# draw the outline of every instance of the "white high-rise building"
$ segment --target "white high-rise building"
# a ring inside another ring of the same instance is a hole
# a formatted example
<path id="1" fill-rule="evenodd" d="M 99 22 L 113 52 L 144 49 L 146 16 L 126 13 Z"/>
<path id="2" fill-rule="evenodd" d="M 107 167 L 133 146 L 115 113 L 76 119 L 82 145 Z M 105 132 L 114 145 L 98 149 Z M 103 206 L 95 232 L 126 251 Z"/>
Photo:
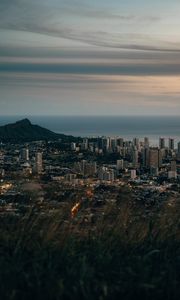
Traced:
<path id="1" fill-rule="evenodd" d="M 76 149 L 76 144 L 77 143 L 73 142 L 71 144 L 71 150 L 75 151 Z"/>
<path id="2" fill-rule="evenodd" d="M 41 174 L 43 169 L 42 158 L 42 153 L 41 152 L 37 152 L 35 156 L 35 171 L 37 174 Z"/>
<path id="3" fill-rule="evenodd" d="M 131 179 L 133 180 L 137 177 L 136 172 L 136 170 L 131 170 Z"/>
<path id="4" fill-rule="evenodd" d="M 136 168 L 138 167 L 138 151 L 136 147 L 135 146 L 132 150 L 132 159 L 133 167 Z"/>

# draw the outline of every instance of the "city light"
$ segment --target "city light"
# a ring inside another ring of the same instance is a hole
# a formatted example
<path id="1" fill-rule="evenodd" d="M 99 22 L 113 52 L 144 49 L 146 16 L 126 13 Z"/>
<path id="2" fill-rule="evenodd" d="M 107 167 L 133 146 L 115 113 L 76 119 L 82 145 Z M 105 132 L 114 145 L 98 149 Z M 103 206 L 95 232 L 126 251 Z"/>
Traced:
<path id="1" fill-rule="evenodd" d="M 71 217 L 74 218 L 78 212 L 80 207 L 80 202 L 78 202 L 72 207 L 71 212 Z"/>

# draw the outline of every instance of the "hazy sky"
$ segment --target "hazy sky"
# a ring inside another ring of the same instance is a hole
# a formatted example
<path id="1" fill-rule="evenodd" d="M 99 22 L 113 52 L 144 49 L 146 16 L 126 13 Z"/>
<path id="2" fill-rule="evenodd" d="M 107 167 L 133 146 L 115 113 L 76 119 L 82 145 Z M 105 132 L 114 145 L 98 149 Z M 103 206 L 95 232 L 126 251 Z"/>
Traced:
<path id="1" fill-rule="evenodd" d="M 180 0 L 110 0 L 0 0 L 0 115 L 46 115 L 50 114 L 55 115 L 139 115 L 143 114 L 180 115 Z"/>

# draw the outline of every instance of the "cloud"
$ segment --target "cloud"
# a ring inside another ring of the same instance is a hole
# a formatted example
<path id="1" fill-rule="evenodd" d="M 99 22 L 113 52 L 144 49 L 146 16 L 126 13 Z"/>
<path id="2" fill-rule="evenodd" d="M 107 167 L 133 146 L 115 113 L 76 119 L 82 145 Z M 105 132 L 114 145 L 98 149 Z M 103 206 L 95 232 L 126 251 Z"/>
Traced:
<path id="1" fill-rule="evenodd" d="M 79 1 L 62 1 L 58 2 L 54 0 L 51 3 L 47 1 L 29 1 L 23 0 L 7 1 L 3 0 L 0 4 L 0 28 L 6 30 L 22 31 L 36 33 L 53 37 L 63 38 L 75 41 L 79 41 L 91 45 L 109 48 L 126 49 L 152 51 L 180 51 L 180 43 L 171 43 L 166 36 L 163 41 L 157 34 L 146 34 L 146 30 L 142 31 L 142 22 L 144 25 L 148 22 L 153 23 L 161 19 L 159 16 L 127 14 L 121 14 L 118 12 L 109 11 L 104 8 L 100 9 Z M 126 32 L 126 26 L 130 26 L 131 33 Z M 135 29 L 132 25 L 132 21 L 135 25 Z M 86 24 L 89 18 L 89 25 Z"/>
<path id="2" fill-rule="evenodd" d="M 53 88 L 55 87 L 61 89 L 61 88 L 70 89 L 81 86 L 82 89 L 86 90 L 97 87 L 101 90 L 111 90 L 111 92 L 119 94 L 121 92 L 127 93 L 132 95 L 143 95 L 148 97 L 158 95 L 163 95 L 171 97 L 179 97 L 180 93 L 180 75 L 166 76 L 158 75 L 150 76 L 138 75 L 140 76 L 125 75 L 127 76 L 121 75 L 87 74 L 84 77 L 84 74 L 77 74 L 41 73 L 11 73 L 5 72 L 7 73 L 0 73 L 0 82 L 1 88 L 16 86 L 23 87 L 21 86 L 42 87 L 47 89 L 51 87 Z"/>
<path id="3" fill-rule="evenodd" d="M 64 1 L 62 0 L 59 2 L 52 0 L 48 4 L 48 1 L 35 1 L 31 0 L 31 2 L 24 0 L 13 0 L 15 1 L 7 0 L 1 0 L 0 6 L 2 13 L 6 12 L 10 13 L 15 16 L 16 14 L 20 14 L 22 12 L 30 13 L 32 14 L 37 12 L 41 17 L 44 13 L 50 17 L 53 13 L 54 17 L 58 12 L 62 15 L 73 15 L 75 16 L 96 19 L 96 18 L 101 19 L 109 19 L 113 20 L 114 19 L 120 21 L 125 21 L 154 22 L 158 21 L 162 18 L 156 15 L 143 15 L 143 16 L 132 14 L 127 14 L 129 13 L 123 14 L 119 13 L 119 12 L 103 8 L 103 5 L 99 8 L 88 3 L 84 1 Z M 13 7 L 13 11 L 11 10 Z M 22 14 L 21 17 L 22 19 Z"/>
<path id="4" fill-rule="evenodd" d="M 177 115 L 180 111 L 179 94 L 180 96 L 180 76 L 167 77 L 161 76 L 143 76 L 101 75 L 67 74 L 33 73 L 0 73 L 1 101 L 1 113 L 20 113 L 20 111 L 31 114 L 74 114 L 72 113 L 81 114 L 121 114 L 125 113 L 140 114 L 173 114 Z"/>
<path id="5" fill-rule="evenodd" d="M 45 73 L 68 74 L 79 74 L 116 75 L 132 75 L 136 76 L 143 75 L 147 76 L 152 75 L 180 75 L 180 63 L 172 64 L 163 64 L 159 63 L 153 64 L 146 63 L 142 64 L 136 63 L 125 63 L 117 65 L 118 64 L 92 64 L 94 63 L 89 64 L 81 63 L 79 64 L 71 63 L 72 64 L 64 63 L 17 63 L 0 62 L 0 72 L 14 72 L 25 73 L 23 72 L 30 73 Z"/>

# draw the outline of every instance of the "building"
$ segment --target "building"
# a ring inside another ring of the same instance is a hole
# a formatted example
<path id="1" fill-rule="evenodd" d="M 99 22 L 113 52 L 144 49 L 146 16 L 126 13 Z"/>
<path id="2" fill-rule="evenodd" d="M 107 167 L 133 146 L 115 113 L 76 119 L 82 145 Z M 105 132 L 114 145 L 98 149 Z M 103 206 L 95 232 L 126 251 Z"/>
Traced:
<path id="1" fill-rule="evenodd" d="M 180 154 L 180 142 L 178 142 L 178 154 Z"/>
<path id="2" fill-rule="evenodd" d="M 136 149 L 139 149 L 139 140 L 136 136 L 133 140 L 133 144 Z"/>
<path id="3" fill-rule="evenodd" d="M 162 159 L 161 150 L 157 148 L 150 148 L 149 151 L 149 167 L 152 168 L 159 168 L 162 164 Z"/>
<path id="4" fill-rule="evenodd" d="M 159 174 L 159 169 L 156 167 L 150 167 L 150 174 L 153 176 L 158 176 Z"/>
<path id="5" fill-rule="evenodd" d="M 0 169 L 0 178 L 3 178 L 5 175 L 5 170 L 4 169 Z"/>
<path id="6" fill-rule="evenodd" d="M 87 160 L 83 160 L 80 162 L 76 162 L 74 165 L 74 170 L 80 174 L 84 176 L 94 176 L 96 174 L 97 170 L 97 163 L 93 161 L 89 162 Z"/>
<path id="7" fill-rule="evenodd" d="M 124 142 L 123 138 L 118 138 L 117 141 L 117 146 L 120 146 L 122 148 L 124 144 Z"/>
<path id="8" fill-rule="evenodd" d="M 149 138 L 148 137 L 144 137 L 144 147 L 148 148 L 149 146 Z"/>
<path id="9" fill-rule="evenodd" d="M 149 146 L 145 146 L 143 149 L 143 159 L 142 157 L 143 163 L 143 167 L 145 167 L 145 168 L 149 166 Z"/>
<path id="10" fill-rule="evenodd" d="M 171 161 L 170 170 L 176 172 L 177 168 L 177 165 L 175 160 L 173 160 Z"/>
<path id="11" fill-rule="evenodd" d="M 77 143 L 73 142 L 71 144 L 71 150 L 74 151 L 76 150 L 76 144 Z"/>
<path id="12" fill-rule="evenodd" d="M 35 171 L 37 174 L 41 174 L 43 170 L 42 157 L 42 153 L 41 152 L 37 152 L 35 155 Z"/>
<path id="13" fill-rule="evenodd" d="M 106 167 L 101 167 L 98 171 L 98 179 L 102 181 L 114 181 L 116 177 L 115 171 L 112 169 L 110 169 Z"/>
<path id="14" fill-rule="evenodd" d="M 82 150 L 88 150 L 88 139 L 86 138 L 84 138 L 81 146 Z"/>
<path id="15" fill-rule="evenodd" d="M 160 149 L 164 149 L 165 147 L 165 138 L 160 137 L 159 140 L 159 147 Z"/>
<path id="16" fill-rule="evenodd" d="M 115 138 L 110 138 L 110 151 L 111 149 L 114 153 L 116 151 L 117 145 L 117 139 Z"/>
<path id="17" fill-rule="evenodd" d="M 168 171 L 168 179 L 176 179 L 177 177 L 177 172 L 175 171 Z"/>
<path id="18" fill-rule="evenodd" d="M 70 173 L 65 175 L 65 180 L 72 183 L 74 182 L 77 176 L 76 174 L 72 174 Z"/>
<path id="19" fill-rule="evenodd" d="M 137 168 L 138 166 L 138 151 L 136 147 L 133 147 L 132 150 L 132 163 L 134 168 Z"/>
<path id="20" fill-rule="evenodd" d="M 180 142 L 178 142 L 177 156 L 180 161 Z"/>
<path id="21" fill-rule="evenodd" d="M 137 177 L 136 173 L 136 169 L 135 171 L 134 169 L 130 171 L 130 175 L 132 180 L 133 180 Z"/>
<path id="22" fill-rule="evenodd" d="M 23 148 L 21 151 L 21 160 L 24 161 L 24 162 L 29 161 L 29 149 L 27 148 Z"/>
<path id="23" fill-rule="evenodd" d="M 124 167 L 124 161 L 122 158 L 121 160 L 117 160 L 116 166 L 117 170 L 122 170 Z"/>
<path id="24" fill-rule="evenodd" d="M 173 138 L 169 138 L 169 150 L 174 150 L 174 139 Z"/>
<path id="25" fill-rule="evenodd" d="M 85 164 L 84 175 L 87 176 L 94 176 L 96 174 L 97 170 L 97 163 L 95 162 L 88 162 Z"/>
<path id="26" fill-rule="evenodd" d="M 24 162 L 22 165 L 22 172 L 23 176 L 28 176 L 32 174 L 32 170 L 31 166 L 29 162 Z"/>

